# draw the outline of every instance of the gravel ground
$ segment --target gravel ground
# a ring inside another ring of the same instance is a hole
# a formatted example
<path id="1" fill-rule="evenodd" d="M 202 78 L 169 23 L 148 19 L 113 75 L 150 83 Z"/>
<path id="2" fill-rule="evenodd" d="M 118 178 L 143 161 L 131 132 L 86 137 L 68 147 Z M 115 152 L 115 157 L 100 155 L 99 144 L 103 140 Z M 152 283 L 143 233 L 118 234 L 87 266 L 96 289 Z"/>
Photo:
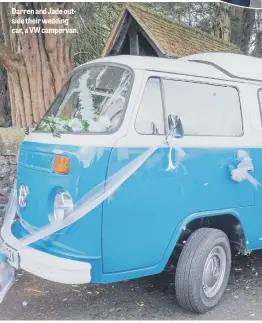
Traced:
<path id="1" fill-rule="evenodd" d="M 59 319 L 91 320 L 110 319 L 135 319 L 139 320 L 146 319 L 178 319 L 182 320 L 193 319 L 262 319 L 262 251 L 246 256 L 238 256 L 233 259 L 232 271 L 228 287 L 222 301 L 214 310 L 202 315 L 186 312 L 178 306 L 174 291 L 174 280 L 175 267 L 171 265 L 167 270 L 158 275 L 114 284 L 102 285 L 63 285 L 40 279 L 21 271 L 16 273 L 16 282 L 9 292 L 1 305 L 0 319 L 18 320 L 23 319 L 31 320 L 42 319 L 54 320 Z"/>
<path id="2" fill-rule="evenodd" d="M 262 319 L 262 251 L 257 251 L 248 256 L 236 255 L 233 259 L 230 281 L 222 301 L 216 308 L 209 312 L 201 315 L 187 312 L 180 308 L 175 298 L 174 284 L 175 266 L 171 264 L 164 272 L 158 275 L 113 284 L 101 285 L 92 284 L 88 285 L 64 285 L 47 281 L 21 271 L 16 272 L 16 282 L 7 295 L 0 307 L 0 319 L 17 320 L 25 319 L 29 320 L 44 319 L 48 320 L 69 319 L 81 320 L 122 319 L 132 320 L 161 319 L 179 320 L 214 319 L 226 320 L 237 319 Z"/>

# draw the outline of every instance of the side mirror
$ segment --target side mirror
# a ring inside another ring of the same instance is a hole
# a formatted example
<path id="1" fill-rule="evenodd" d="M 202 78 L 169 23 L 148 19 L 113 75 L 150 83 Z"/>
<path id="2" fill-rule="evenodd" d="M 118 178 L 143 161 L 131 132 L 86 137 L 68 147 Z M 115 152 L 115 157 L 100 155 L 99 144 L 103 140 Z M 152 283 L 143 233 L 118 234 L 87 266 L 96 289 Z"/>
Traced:
<path id="1" fill-rule="evenodd" d="M 169 114 L 168 119 L 169 135 L 171 135 L 176 138 L 180 138 L 184 136 L 184 132 L 182 122 L 179 116 L 174 115 L 170 115 Z"/>

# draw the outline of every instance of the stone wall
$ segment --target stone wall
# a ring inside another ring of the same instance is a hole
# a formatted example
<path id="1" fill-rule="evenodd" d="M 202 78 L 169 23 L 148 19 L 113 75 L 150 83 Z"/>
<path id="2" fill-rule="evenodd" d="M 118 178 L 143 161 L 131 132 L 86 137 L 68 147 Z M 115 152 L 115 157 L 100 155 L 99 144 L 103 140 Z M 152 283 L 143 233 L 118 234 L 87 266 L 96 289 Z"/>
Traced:
<path id="1" fill-rule="evenodd" d="M 16 157 L 15 159 L 16 152 L 20 144 L 23 139 L 24 133 L 24 129 L 10 128 L 0 128 L 0 211 L 4 209 L 4 205 L 7 203 L 8 198 L 11 188 L 16 176 Z"/>

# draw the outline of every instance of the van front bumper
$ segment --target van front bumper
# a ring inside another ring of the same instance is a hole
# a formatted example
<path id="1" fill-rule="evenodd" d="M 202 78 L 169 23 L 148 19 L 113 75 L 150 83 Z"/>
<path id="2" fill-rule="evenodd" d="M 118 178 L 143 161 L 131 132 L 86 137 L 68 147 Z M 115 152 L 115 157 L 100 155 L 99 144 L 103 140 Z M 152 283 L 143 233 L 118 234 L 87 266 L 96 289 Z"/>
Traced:
<path id="1" fill-rule="evenodd" d="M 16 262 L 10 261 L 10 255 L 6 254 L 9 259 L 8 262 L 17 269 L 22 269 L 39 277 L 52 281 L 65 284 L 80 284 L 89 283 L 91 280 L 91 264 L 84 262 L 68 259 L 56 256 L 40 251 L 28 246 L 22 248 L 17 250 L 13 247 L 19 241 L 13 234 L 10 227 L 3 226 L 1 230 L 1 237 L 6 245 L 14 249 L 14 253 L 17 253 L 18 257 L 18 265 Z M 0 247 L 0 252 L 5 253 L 5 248 Z"/>

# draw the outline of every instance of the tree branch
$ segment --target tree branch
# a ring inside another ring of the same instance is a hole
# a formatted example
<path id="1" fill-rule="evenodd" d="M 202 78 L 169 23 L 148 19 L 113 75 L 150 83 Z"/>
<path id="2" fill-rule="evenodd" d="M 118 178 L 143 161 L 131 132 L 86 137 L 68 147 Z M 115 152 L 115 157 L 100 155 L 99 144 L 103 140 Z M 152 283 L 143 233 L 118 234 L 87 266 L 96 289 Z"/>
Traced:
<path id="1" fill-rule="evenodd" d="M 84 52 L 81 51 L 74 54 L 74 58 L 75 57 L 78 55 L 80 55 L 85 54 L 90 55 L 90 52 L 88 52 L 82 51 Z"/>
<path id="2" fill-rule="evenodd" d="M 0 42 L 0 63 L 2 63 L 4 67 L 8 70 L 12 69 L 17 70 L 21 69 L 22 65 L 22 64 L 21 60 L 19 56 L 14 54 L 4 43 Z"/>

